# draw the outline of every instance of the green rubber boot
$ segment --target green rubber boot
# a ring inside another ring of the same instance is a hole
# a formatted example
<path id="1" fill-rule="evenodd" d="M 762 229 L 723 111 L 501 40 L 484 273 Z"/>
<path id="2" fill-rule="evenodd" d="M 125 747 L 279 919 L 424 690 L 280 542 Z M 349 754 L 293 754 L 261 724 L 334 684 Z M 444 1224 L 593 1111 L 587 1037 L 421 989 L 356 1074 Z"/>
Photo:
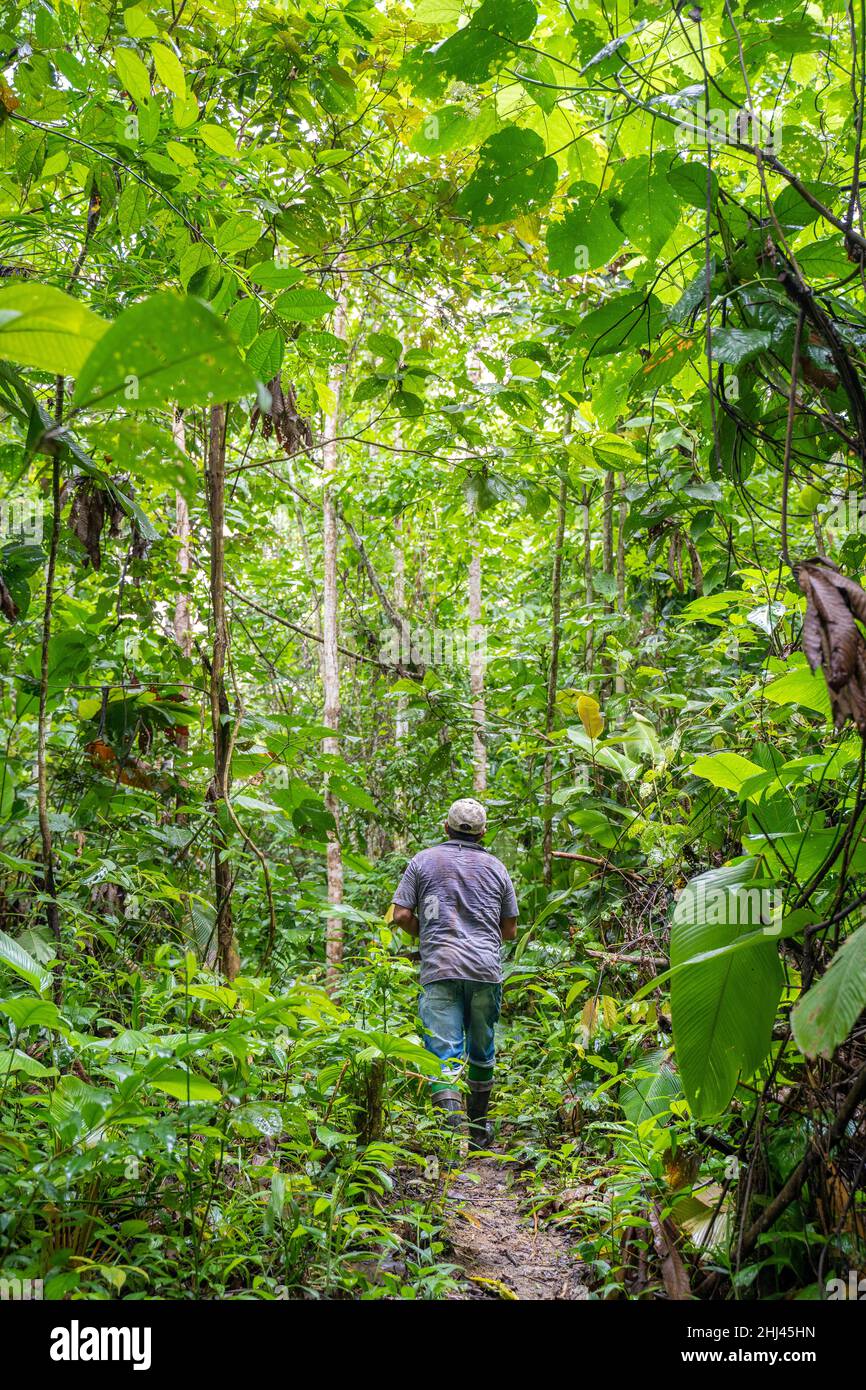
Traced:
<path id="1" fill-rule="evenodd" d="M 470 1150 L 478 1151 L 489 1148 L 492 1136 L 492 1127 L 487 1117 L 493 1082 L 478 1082 L 470 1080 L 467 1107 Z"/>
<path id="2" fill-rule="evenodd" d="M 441 1118 L 443 1125 L 457 1134 L 463 1133 L 463 1121 L 464 1115 L 462 1097 L 458 1090 L 436 1090 L 432 1094 L 432 1103 L 434 1108 L 442 1112 Z"/>

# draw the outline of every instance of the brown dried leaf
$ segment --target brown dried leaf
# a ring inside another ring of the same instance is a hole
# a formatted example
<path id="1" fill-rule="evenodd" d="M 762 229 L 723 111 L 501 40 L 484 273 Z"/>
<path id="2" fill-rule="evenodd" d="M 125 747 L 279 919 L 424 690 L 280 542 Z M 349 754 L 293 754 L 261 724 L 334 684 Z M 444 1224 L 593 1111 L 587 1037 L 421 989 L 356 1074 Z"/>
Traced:
<path id="1" fill-rule="evenodd" d="M 1 576 L 0 578 L 0 610 L 9 622 L 15 622 L 18 616 L 18 609 L 9 591 Z"/>
<path id="2" fill-rule="evenodd" d="M 657 1208 L 654 1203 L 650 1208 L 649 1215 L 655 1249 L 661 1263 L 662 1278 L 666 1292 L 671 1300 L 682 1301 L 691 1299 L 692 1295 L 688 1274 L 677 1249 L 675 1228 L 670 1221 L 663 1221 Z"/>
<path id="3" fill-rule="evenodd" d="M 850 718 L 862 735 L 866 733 L 866 643 L 856 621 L 866 622 L 866 593 L 855 581 L 844 575 L 828 560 L 816 557 L 796 565 L 795 572 L 798 582 L 807 599 L 802 639 L 803 650 L 813 672 L 820 666 L 826 679 L 835 724 L 838 729 Z"/>
<path id="4" fill-rule="evenodd" d="M 299 414 L 293 386 L 289 384 L 284 390 L 279 374 L 267 385 L 272 401 L 268 411 L 262 412 L 258 407 L 253 411 L 251 422 L 253 429 L 260 423 L 263 438 L 270 438 L 273 433 L 287 456 L 292 456 L 300 450 L 308 448 L 313 444 L 312 432 L 308 421 Z"/>
<path id="5" fill-rule="evenodd" d="M 90 562 L 95 570 L 99 570 L 101 566 L 101 556 L 100 541 L 105 519 L 105 493 L 89 479 L 85 478 L 78 481 L 73 499 L 68 522 L 70 529 L 79 540 L 86 551 L 87 557 L 84 563 Z"/>

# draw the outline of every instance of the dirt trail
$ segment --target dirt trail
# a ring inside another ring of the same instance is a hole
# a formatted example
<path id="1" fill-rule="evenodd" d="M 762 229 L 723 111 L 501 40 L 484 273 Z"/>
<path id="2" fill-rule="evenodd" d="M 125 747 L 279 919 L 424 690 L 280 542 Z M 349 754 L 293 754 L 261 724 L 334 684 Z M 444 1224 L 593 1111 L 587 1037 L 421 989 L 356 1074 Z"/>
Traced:
<path id="1" fill-rule="evenodd" d="M 449 1185 L 447 1232 L 455 1262 L 463 1268 L 466 1284 L 456 1298 L 466 1299 L 515 1298 L 521 1300 L 585 1300 L 589 1294 L 582 1278 L 585 1269 L 570 1256 L 568 1236 L 535 1223 L 520 1213 L 520 1193 L 514 1188 L 511 1167 L 493 1158 L 471 1159 Z"/>

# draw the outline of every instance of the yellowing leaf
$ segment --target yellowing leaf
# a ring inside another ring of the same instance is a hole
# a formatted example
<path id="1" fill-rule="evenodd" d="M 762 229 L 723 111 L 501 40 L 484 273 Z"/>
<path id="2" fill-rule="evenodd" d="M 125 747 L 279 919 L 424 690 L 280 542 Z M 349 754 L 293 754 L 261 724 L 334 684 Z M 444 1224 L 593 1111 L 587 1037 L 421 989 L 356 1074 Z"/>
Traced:
<path id="1" fill-rule="evenodd" d="M 150 95 L 150 80 L 146 66 L 135 52 L 127 47 L 119 47 L 114 50 L 115 65 L 119 80 L 124 88 L 137 103 L 147 101 Z"/>
<path id="2" fill-rule="evenodd" d="M 156 43 L 152 47 L 152 53 L 156 70 L 161 82 L 178 97 L 183 97 L 186 93 L 186 84 L 184 72 L 180 62 L 174 52 L 165 45 Z"/>
<path id="3" fill-rule="evenodd" d="M 195 133 L 211 150 L 220 155 L 230 158 L 237 158 L 238 154 L 234 139 L 228 130 L 216 124 L 207 122 L 199 125 Z"/>
<path id="4" fill-rule="evenodd" d="M 601 713 L 599 703 L 592 696 L 581 695 L 577 703 L 578 713 L 586 733 L 591 739 L 597 738 L 601 733 L 604 727 L 604 718 Z"/>
<path id="5" fill-rule="evenodd" d="M 501 1281 L 480 1276 L 470 1274 L 469 1278 L 472 1282 L 489 1289 L 496 1294 L 502 1299 L 512 1301 L 519 1301 L 519 1296 Z"/>

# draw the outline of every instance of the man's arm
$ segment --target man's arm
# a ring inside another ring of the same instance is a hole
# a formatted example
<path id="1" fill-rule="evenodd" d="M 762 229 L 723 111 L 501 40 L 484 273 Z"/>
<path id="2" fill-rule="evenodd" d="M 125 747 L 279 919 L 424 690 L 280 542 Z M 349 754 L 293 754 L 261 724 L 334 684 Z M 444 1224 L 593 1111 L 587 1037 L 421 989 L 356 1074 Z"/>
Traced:
<path id="1" fill-rule="evenodd" d="M 419 924 L 418 919 L 412 910 L 394 903 L 392 921 L 414 938 L 419 937 Z"/>
<path id="2" fill-rule="evenodd" d="M 516 937 L 518 904 L 513 884 L 509 875 L 503 868 L 504 878 L 500 920 L 500 926 L 502 941 L 513 941 Z"/>

